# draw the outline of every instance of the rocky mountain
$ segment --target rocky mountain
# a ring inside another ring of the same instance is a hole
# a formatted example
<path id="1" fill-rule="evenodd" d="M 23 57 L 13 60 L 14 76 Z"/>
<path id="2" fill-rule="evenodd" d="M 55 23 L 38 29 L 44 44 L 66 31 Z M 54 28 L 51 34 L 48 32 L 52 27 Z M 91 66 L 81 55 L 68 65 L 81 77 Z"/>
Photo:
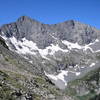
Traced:
<path id="1" fill-rule="evenodd" d="M 1 89 L 0 98 L 2 100 L 58 100 L 99 100 L 100 88 L 99 74 L 100 70 L 100 31 L 95 28 L 85 24 L 72 20 L 67 21 L 62 23 L 49 25 L 48 24 L 44 24 L 37 21 L 26 16 L 22 16 L 15 22 L 10 24 L 6 24 L 1 27 L 0 30 L 0 83 Z"/>

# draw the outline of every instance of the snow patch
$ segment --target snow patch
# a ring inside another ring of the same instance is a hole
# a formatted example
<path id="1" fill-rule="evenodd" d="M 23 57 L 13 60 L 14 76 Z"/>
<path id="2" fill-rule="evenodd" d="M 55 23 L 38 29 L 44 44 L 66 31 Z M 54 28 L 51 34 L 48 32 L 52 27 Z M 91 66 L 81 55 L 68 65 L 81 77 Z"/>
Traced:
<path id="1" fill-rule="evenodd" d="M 57 45 L 51 44 L 51 46 L 49 46 L 44 49 L 39 49 L 39 53 L 43 56 L 45 56 L 49 54 L 50 55 L 54 55 L 57 51 L 68 52 L 68 50 L 64 50 L 59 47 L 57 43 Z"/>
<path id="2" fill-rule="evenodd" d="M 32 63 L 34 62 L 30 60 L 29 62 Z"/>
<path id="3" fill-rule="evenodd" d="M 96 66 L 95 65 L 95 63 L 91 63 L 90 67 Z"/>
<path id="4" fill-rule="evenodd" d="M 95 53 L 100 52 L 100 50 L 94 51 L 97 52 Z"/>
<path id="5" fill-rule="evenodd" d="M 79 72 L 75 72 L 76 76 L 78 76 L 82 73 Z"/>
<path id="6" fill-rule="evenodd" d="M 64 70 L 60 70 L 60 73 L 57 75 L 49 74 L 44 71 L 45 74 L 52 82 L 53 83 L 60 89 L 65 89 L 67 85 L 67 82 L 69 81 L 65 80 L 65 77 L 68 77 L 68 73 L 72 73 L 76 75 L 77 76 L 78 76 L 82 73 L 78 72 L 76 72 Z"/>
<path id="7" fill-rule="evenodd" d="M 70 50 L 74 48 L 78 49 L 82 49 L 82 45 L 81 47 L 78 43 L 72 43 L 65 40 L 61 42 L 66 45 L 67 45 Z"/>
<path id="8" fill-rule="evenodd" d="M 28 41 L 27 39 L 23 38 L 22 41 L 17 40 L 15 37 L 10 37 L 12 38 L 9 38 L 11 42 L 15 47 L 17 51 L 16 52 L 20 54 L 28 54 L 26 53 L 31 54 L 35 54 L 33 55 L 37 54 L 31 50 L 36 50 L 37 48 L 36 43 L 31 42 L 33 41 Z"/>
<path id="9" fill-rule="evenodd" d="M 96 39 L 95 42 L 99 42 L 99 39 Z"/>
<path id="10" fill-rule="evenodd" d="M 68 71 L 61 70 L 61 71 L 62 72 L 57 75 L 55 75 L 49 74 L 44 71 L 45 74 L 52 82 L 53 83 L 60 89 L 65 89 L 66 85 L 67 87 L 67 81 L 66 83 L 65 76 L 69 75 L 68 74 Z"/>
<path id="11" fill-rule="evenodd" d="M 82 73 L 80 72 L 72 71 L 68 71 L 68 72 L 73 73 L 77 76 L 78 76 Z"/>
<path id="12" fill-rule="evenodd" d="M 76 43 L 72 43 L 68 41 L 64 40 L 62 42 L 64 45 L 65 43 L 66 47 L 67 45 L 69 50 L 76 49 L 83 49 L 83 51 L 85 51 L 89 49 L 90 50 L 94 53 L 96 51 L 92 51 L 94 50 L 89 46 L 96 45 L 94 44 L 100 41 L 98 40 L 97 38 L 94 42 L 84 46 L 79 45 L 76 41 Z"/>

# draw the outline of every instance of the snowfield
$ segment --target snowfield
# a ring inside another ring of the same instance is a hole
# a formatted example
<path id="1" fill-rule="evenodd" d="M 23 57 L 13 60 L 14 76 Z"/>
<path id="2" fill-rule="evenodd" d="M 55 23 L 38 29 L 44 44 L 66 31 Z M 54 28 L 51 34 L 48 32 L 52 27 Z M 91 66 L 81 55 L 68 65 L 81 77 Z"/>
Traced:
<path id="1" fill-rule="evenodd" d="M 68 52 L 67 48 L 66 50 L 61 49 L 58 44 L 56 45 L 52 44 L 44 49 L 39 49 L 36 44 L 36 43 L 33 42 L 28 40 L 25 38 L 24 37 L 21 41 L 17 40 L 14 36 L 10 38 L 9 37 L 9 41 L 13 44 L 16 49 L 15 51 L 20 54 L 29 54 L 36 55 L 38 51 L 39 54 L 40 52 L 40 54 L 43 58 L 47 59 L 47 57 L 45 56 L 49 55 L 53 55 L 57 52 L 60 51 L 64 52 Z M 6 40 L 7 41 L 6 37 L 5 36 L 1 36 Z"/>
<path id="2" fill-rule="evenodd" d="M 64 40 L 61 42 L 67 46 L 69 50 L 76 49 L 82 49 L 83 51 L 87 51 L 89 49 L 92 53 L 93 51 L 93 53 L 98 51 L 94 51 L 92 47 L 94 45 L 100 41 L 98 40 L 97 38 L 94 42 L 84 46 L 82 46 L 77 43 L 72 43 L 65 40 Z"/>
<path id="3" fill-rule="evenodd" d="M 53 55 L 57 52 L 60 51 L 64 52 L 68 52 L 73 49 L 80 49 L 84 51 L 84 52 L 88 50 L 88 48 L 91 52 L 95 53 L 93 52 L 99 52 L 100 50 L 96 50 L 94 51 L 92 47 L 93 46 L 97 44 L 99 44 L 100 46 L 100 42 L 97 38 L 93 43 L 91 43 L 87 45 L 83 45 L 85 46 L 80 45 L 77 43 L 72 43 L 68 41 L 64 40 L 61 42 L 68 47 L 68 49 L 64 49 L 60 48 L 60 47 L 57 43 L 56 45 L 52 44 L 44 49 L 39 49 L 37 45 L 37 44 L 32 41 L 27 40 L 26 38 L 22 38 L 22 40 L 20 41 L 18 40 L 13 36 L 8 39 L 7 40 L 6 35 L 5 37 L 3 32 L 2 31 L 2 36 L 1 37 L 6 40 L 8 46 L 9 44 L 9 42 L 13 44 L 13 46 L 17 49 L 15 51 L 20 54 L 25 54 L 23 55 L 27 54 L 36 55 L 38 52 L 40 54 L 42 58 L 48 59 L 50 58 L 47 58 L 47 55 Z M 56 39 L 56 38 L 52 36 L 52 37 Z"/>
<path id="4" fill-rule="evenodd" d="M 68 74 L 71 73 L 75 75 L 76 76 L 78 76 L 82 73 L 78 72 L 71 71 L 65 70 L 60 70 L 60 73 L 57 75 L 49 74 L 44 71 L 45 74 L 52 82 L 53 83 L 60 89 L 65 89 L 67 85 L 67 83 L 68 81 L 64 78 L 68 77 Z"/>

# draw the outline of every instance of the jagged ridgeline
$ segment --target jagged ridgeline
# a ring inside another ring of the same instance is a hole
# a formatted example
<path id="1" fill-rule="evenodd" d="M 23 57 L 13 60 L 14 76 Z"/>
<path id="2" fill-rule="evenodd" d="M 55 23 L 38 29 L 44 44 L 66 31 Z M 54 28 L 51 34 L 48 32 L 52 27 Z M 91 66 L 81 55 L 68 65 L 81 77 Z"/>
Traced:
<path id="1" fill-rule="evenodd" d="M 100 95 L 100 85 L 99 87 L 100 82 L 99 80 L 100 74 L 99 76 L 100 70 L 100 31 L 95 28 L 90 26 L 90 25 L 83 24 L 77 21 L 71 20 L 56 24 L 48 25 L 50 24 L 44 24 L 28 17 L 26 16 L 22 16 L 15 22 L 1 26 L 0 31 L 0 92 L 0 100 L 56 100 L 99 100 L 100 98 L 99 93 Z"/>

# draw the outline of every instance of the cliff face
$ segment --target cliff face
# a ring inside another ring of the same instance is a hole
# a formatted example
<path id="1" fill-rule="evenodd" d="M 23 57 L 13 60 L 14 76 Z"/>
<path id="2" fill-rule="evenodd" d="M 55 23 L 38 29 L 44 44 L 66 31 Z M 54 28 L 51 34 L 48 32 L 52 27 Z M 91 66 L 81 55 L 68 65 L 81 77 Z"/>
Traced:
<path id="1" fill-rule="evenodd" d="M 95 73 L 97 73 L 96 75 L 99 75 L 100 59 L 100 31 L 88 25 L 79 23 L 80 22 L 74 21 L 72 20 L 57 24 L 50 25 L 44 24 L 25 16 L 21 16 L 16 22 L 9 24 L 3 25 L 0 29 L 0 70 L 1 70 L 0 74 L 1 80 L 0 78 L 1 89 L 3 90 L 3 94 L 1 92 L 0 95 L 2 95 L 4 95 L 0 98 L 6 100 L 8 95 L 10 99 L 14 100 L 18 98 L 21 98 L 21 100 L 27 100 L 28 97 L 32 98 L 28 100 L 43 100 L 54 99 L 58 100 L 59 97 L 61 97 L 60 100 L 64 100 L 69 99 L 69 100 L 76 99 L 76 98 L 80 100 L 83 98 L 83 100 L 88 100 L 88 98 L 92 98 L 89 94 L 93 95 L 91 94 L 91 88 L 93 93 L 94 99 L 96 95 L 99 98 L 97 95 L 99 92 L 99 84 L 98 78 L 96 81 L 95 79 Z M 82 97 L 86 95 L 85 99 Z M 61 93 L 63 89 L 64 93 Z M 93 82 L 93 87 L 91 87 Z M 82 83 L 84 85 L 81 87 Z M 83 77 L 88 77 L 86 78 Z M 79 90 L 81 89 L 82 91 Z M 6 92 L 6 97 L 5 95 Z"/>
<path id="2" fill-rule="evenodd" d="M 61 40 L 66 40 L 70 42 L 74 42 L 72 43 L 78 42 L 80 44 L 88 44 L 95 41 L 95 40 L 98 36 L 100 33 L 100 31 L 99 31 L 92 27 L 88 25 L 82 24 L 76 21 L 74 21 L 72 20 L 57 24 L 51 25 L 43 24 L 37 21 L 31 19 L 31 18 L 24 16 L 21 17 L 14 23 L 9 24 L 5 25 L 4 24 L 1 28 L 1 32 L 2 30 L 6 36 L 9 37 L 14 36 L 19 40 L 25 37 L 26 39 L 34 41 L 36 44 L 37 42 L 37 46 L 41 48 L 44 48 L 48 46 L 52 43 L 54 43 L 55 39 L 52 36 L 52 35 L 58 39 Z"/>

